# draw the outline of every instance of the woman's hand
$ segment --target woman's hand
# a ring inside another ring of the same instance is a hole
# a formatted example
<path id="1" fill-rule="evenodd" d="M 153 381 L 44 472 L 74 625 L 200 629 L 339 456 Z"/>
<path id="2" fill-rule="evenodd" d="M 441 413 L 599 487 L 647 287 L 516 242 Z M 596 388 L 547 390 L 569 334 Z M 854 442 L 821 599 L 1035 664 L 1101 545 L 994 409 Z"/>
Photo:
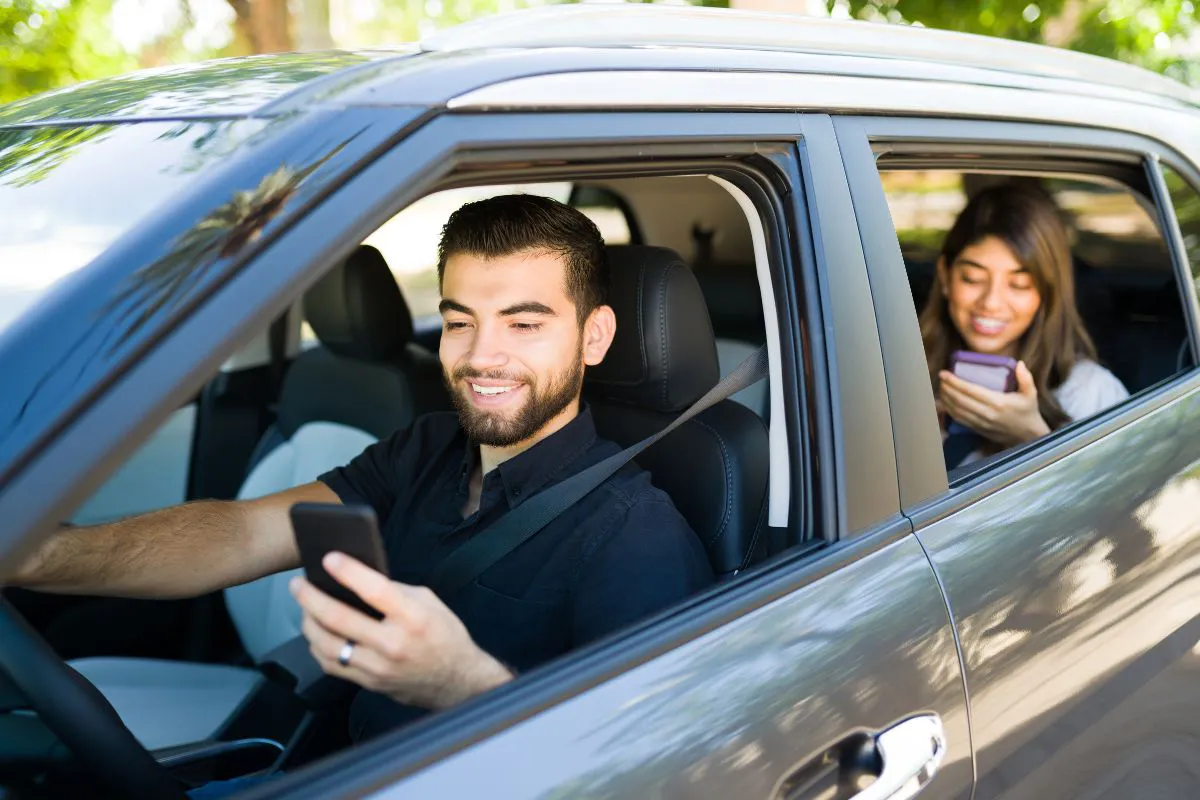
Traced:
<path id="1" fill-rule="evenodd" d="M 1050 429 L 1040 413 L 1038 405 L 1038 395 L 1032 375 L 1024 363 L 1020 362 L 1016 370 L 1017 391 L 1007 393 L 994 391 L 974 384 L 944 370 L 939 373 L 938 407 L 957 421 L 990 440 L 1007 447 L 1027 442 L 1049 433 Z"/>

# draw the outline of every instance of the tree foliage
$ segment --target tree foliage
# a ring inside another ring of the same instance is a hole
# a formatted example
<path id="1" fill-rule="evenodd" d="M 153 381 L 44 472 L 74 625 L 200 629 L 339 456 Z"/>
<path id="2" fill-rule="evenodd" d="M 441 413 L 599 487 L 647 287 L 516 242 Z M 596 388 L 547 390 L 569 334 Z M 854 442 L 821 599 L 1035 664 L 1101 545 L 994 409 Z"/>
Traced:
<path id="1" fill-rule="evenodd" d="M 233 42 L 220 52 L 194 52 L 182 43 L 192 24 L 192 0 L 160 0 L 178 7 L 178 24 L 134 55 L 123 51 L 108 28 L 115 0 L 0 0 L 0 103 L 81 81 L 125 72 L 140 66 L 173 63 L 207 56 L 269 52 L 283 49 L 328 47 L 331 0 L 226 0 L 231 10 Z M 1195 63 L 1179 56 L 1180 46 L 1197 28 L 1194 0 L 917 0 L 826 0 L 833 14 L 871 20 L 907 23 L 1061 46 L 1136 63 L 1200 84 L 1200 71 Z M 372 4 L 335 0 L 339 8 L 349 10 L 347 38 L 362 46 L 418 39 L 428 33 L 489 14 L 577 0 L 376 0 Z M 694 5 L 728 7 L 730 0 L 689 0 Z"/>
<path id="2" fill-rule="evenodd" d="M 378 16 L 361 22 L 356 33 L 367 42 L 378 43 L 417 39 L 431 32 L 492 14 L 549 5 L 578 3 L 583 0 L 379 0 L 380 12 Z M 729 7 L 729 0 L 687 0 L 692 6 Z M 657 0 L 625 0 L 634 3 L 653 3 Z"/>
<path id="3" fill-rule="evenodd" d="M 1194 66 L 1178 54 L 1179 45 L 1195 31 L 1197 23 L 1192 0 L 993 0 L 953 0 L 828 0 L 827 5 L 831 12 L 848 11 L 854 18 L 901 23 L 918 23 L 925 26 L 1058 46 L 1133 63 L 1188 79 Z"/>
<path id="4" fill-rule="evenodd" d="M 70 0 L 55 2 L 48 0 L 0 0 L 0 84 L 0 103 L 79 81 L 123 72 L 137 67 L 136 61 L 119 47 L 108 32 L 107 23 L 112 0 Z"/>

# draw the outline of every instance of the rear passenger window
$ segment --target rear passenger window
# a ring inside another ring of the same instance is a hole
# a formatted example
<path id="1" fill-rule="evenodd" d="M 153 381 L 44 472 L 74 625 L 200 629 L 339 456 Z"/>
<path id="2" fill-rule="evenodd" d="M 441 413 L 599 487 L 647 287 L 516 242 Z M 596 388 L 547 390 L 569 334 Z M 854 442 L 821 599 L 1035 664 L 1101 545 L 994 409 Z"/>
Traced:
<path id="1" fill-rule="evenodd" d="M 879 162 L 884 189 L 906 267 L 939 410 L 947 466 L 953 480 L 1015 447 L 1105 410 L 1189 367 L 1191 356 L 1176 275 L 1143 168 L 1097 164 L 1094 173 L 1081 171 L 1077 163 L 1057 174 L 995 164 L 979 171 L 943 169 L 905 169 L 902 157 L 891 164 L 885 155 Z M 1200 199 L 1175 176 L 1168 179 L 1174 202 L 1195 218 L 1185 231 L 1190 253 L 1200 253 Z M 1025 365 L 1012 374 L 1009 359 Z"/>
<path id="2" fill-rule="evenodd" d="M 608 245 L 641 244 L 640 234 L 635 236 L 637 227 L 626 202 L 614 192 L 602 187 L 580 183 L 574 185 L 567 202 L 590 218 L 597 226 Z"/>

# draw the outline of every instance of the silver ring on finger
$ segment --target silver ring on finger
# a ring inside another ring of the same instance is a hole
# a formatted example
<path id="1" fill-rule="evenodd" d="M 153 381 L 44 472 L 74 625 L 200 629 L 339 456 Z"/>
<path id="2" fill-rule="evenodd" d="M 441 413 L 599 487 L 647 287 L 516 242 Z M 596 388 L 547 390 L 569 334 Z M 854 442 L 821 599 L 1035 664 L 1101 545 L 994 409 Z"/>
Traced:
<path id="1" fill-rule="evenodd" d="M 343 667 L 348 667 L 355 645 L 354 641 L 348 639 L 342 646 L 338 654 L 337 659 L 338 663 Z"/>

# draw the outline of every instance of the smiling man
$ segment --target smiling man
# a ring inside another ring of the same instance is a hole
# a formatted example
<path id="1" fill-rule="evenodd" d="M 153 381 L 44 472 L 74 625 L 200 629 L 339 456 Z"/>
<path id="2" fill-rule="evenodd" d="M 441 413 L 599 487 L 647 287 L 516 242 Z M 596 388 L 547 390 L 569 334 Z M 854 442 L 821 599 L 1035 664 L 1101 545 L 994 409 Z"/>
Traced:
<path id="1" fill-rule="evenodd" d="M 580 398 L 585 367 L 602 361 L 613 339 L 617 320 L 605 300 L 608 279 L 605 249 L 596 226 L 577 209 L 534 195 L 507 195 L 464 205 L 446 223 L 438 253 L 443 325 L 439 358 L 456 413 L 430 414 L 320 479 L 342 502 L 369 504 L 380 518 L 392 573 L 391 581 L 346 558 L 334 558 L 329 571 L 386 615 L 378 622 L 336 602 L 299 578 L 293 590 L 305 613 L 303 630 L 324 670 L 368 689 L 357 697 L 351 712 L 352 735 L 364 739 L 429 709 L 448 706 L 682 598 L 713 581 L 702 546 L 665 494 L 651 486 L 648 474 L 631 467 L 620 472 L 445 602 L 420 586 L 449 554 L 533 495 L 619 451 L 616 445 L 598 437 L 589 411 Z"/>
<path id="2" fill-rule="evenodd" d="M 431 709 L 444 708 L 509 680 L 524 671 L 679 600 L 709 584 L 714 577 L 699 541 L 665 494 L 651 485 L 649 475 L 630 464 L 460 590 L 441 598 L 427 587 L 435 570 L 455 551 L 529 498 L 621 450 L 599 436 L 580 394 L 586 366 L 601 363 L 613 339 L 617 320 L 604 299 L 608 282 L 605 248 L 595 224 L 575 209 L 544 197 L 511 194 L 470 204 L 454 213 L 444 228 L 438 256 L 444 326 L 440 350 L 443 375 L 457 411 L 427 415 L 312 483 L 246 502 L 198 501 L 95 527 L 64 530 L 49 540 L 24 566 L 12 584 L 59 592 L 166 598 L 200 595 L 300 565 L 287 513 L 299 501 L 367 504 L 379 517 L 391 575 L 385 576 L 339 553 L 326 556 L 327 571 L 383 614 L 379 621 L 346 606 L 297 577 L 290 586 L 303 611 L 302 630 L 323 670 L 360 686 L 350 713 L 352 738 L 369 738 Z"/>

